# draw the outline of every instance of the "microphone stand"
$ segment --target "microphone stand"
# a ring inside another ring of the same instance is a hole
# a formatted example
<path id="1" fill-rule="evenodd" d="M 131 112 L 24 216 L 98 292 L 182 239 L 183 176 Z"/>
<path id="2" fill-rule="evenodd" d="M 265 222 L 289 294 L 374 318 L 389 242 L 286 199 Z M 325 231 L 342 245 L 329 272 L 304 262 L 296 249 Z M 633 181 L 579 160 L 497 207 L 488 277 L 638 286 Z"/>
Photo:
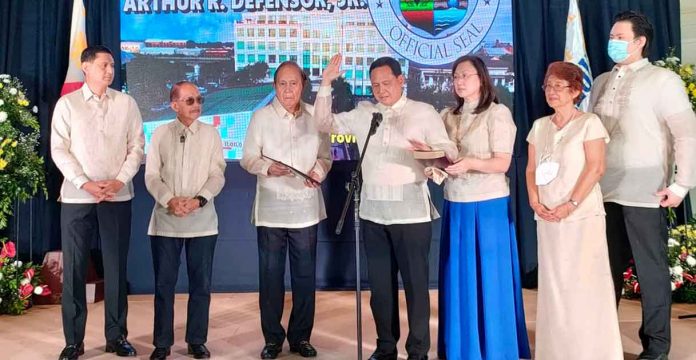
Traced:
<path id="1" fill-rule="evenodd" d="M 361 289 L 360 244 L 359 246 L 360 234 L 360 223 L 359 214 L 361 181 L 361 167 L 370 138 L 374 135 L 382 120 L 382 113 L 375 112 L 373 116 L 368 134 L 364 145 L 363 146 L 357 166 L 351 173 L 351 177 L 350 182 L 346 185 L 348 192 L 345 199 L 343 208 L 335 230 L 336 235 L 340 235 L 342 230 L 350 203 L 352 197 L 354 208 L 354 219 L 356 270 L 356 311 L 357 315 L 356 320 L 357 346 L 357 360 L 362 360 L 362 346 Z"/>

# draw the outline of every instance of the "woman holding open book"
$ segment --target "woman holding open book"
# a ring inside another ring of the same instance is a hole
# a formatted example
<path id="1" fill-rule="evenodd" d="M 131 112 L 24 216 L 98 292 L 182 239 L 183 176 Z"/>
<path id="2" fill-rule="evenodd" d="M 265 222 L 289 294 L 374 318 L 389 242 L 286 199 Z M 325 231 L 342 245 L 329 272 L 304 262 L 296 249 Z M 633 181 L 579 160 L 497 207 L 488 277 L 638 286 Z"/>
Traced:
<path id="1" fill-rule="evenodd" d="M 443 168 L 449 175 L 445 182 L 444 193 L 445 200 L 440 251 L 438 356 L 452 360 L 467 359 L 510 359 L 531 358 L 525 323 L 514 225 L 511 218 L 508 181 L 505 174 L 510 165 L 516 131 L 509 108 L 499 103 L 487 67 L 480 58 L 473 56 L 462 56 L 454 62 L 452 72 L 453 89 L 458 106 L 443 110 L 442 115 L 450 139 L 458 145 L 458 161 Z"/>

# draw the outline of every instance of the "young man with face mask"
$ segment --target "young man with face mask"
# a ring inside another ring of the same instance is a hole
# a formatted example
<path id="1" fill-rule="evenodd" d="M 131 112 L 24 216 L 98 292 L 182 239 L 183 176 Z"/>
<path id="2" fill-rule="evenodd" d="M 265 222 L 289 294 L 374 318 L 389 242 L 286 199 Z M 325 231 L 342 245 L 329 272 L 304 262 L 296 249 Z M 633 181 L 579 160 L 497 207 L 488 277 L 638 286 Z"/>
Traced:
<path id="1" fill-rule="evenodd" d="M 294 62 L 287 61 L 280 64 L 274 75 L 275 96 L 272 103 L 256 111 L 252 116 L 243 147 L 243 156 L 239 165 L 250 173 L 257 176 L 256 195 L 252 212 L 252 220 L 257 228 L 259 256 L 259 297 L 262 329 L 265 345 L 260 355 L 261 359 L 275 359 L 282 350 L 286 335 L 291 351 L 303 357 L 316 357 L 317 351 L 310 343 L 315 311 L 315 286 L 317 233 L 318 223 L 326 217 L 324 202 L 320 185 L 331 168 L 330 144 L 328 135 L 320 133 L 311 121 L 313 107 L 301 101 L 302 90 L 308 83 L 308 79 L 300 67 Z M 286 256 L 289 250 L 293 304 L 288 326 L 287 334 L 281 324 L 285 292 L 284 279 Z M 293 168 L 307 175 L 308 179 L 294 173 Z"/>
<path id="2" fill-rule="evenodd" d="M 607 235 L 611 269 L 615 287 L 617 304 L 620 299 L 624 272 L 633 257 L 639 276 L 643 314 L 642 326 L 639 333 L 643 347 L 639 359 L 666 359 L 670 346 L 670 319 L 671 297 L 670 273 L 667 255 L 667 226 L 664 208 L 677 208 L 691 187 L 696 186 L 696 119 L 680 78 L 671 71 L 652 65 L 646 57 L 654 31 L 646 16 L 629 10 L 616 16 L 609 37 L 608 54 L 616 64 L 612 70 L 599 76 L 595 81 L 591 101 L 591 110 L 602 119 L 611 139 L 607 147 L 606 172 L 600 184 L 604 196 L 607 224 Z M 676 176 L 672 179 L 674 164 L 677 168 Z"/>

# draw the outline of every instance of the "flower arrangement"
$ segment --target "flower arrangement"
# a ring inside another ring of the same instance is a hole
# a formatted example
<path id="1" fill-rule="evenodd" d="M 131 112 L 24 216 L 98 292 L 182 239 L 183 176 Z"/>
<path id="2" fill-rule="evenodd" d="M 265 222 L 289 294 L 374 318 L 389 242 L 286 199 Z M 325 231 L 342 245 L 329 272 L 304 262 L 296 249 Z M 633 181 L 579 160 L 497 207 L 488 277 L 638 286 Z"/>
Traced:
<path id="1" fill-rule="evenodd" d="M 43 160 L 37 152 L 39 133 L 39 124 L 35 115 L 39 111 L 36 106 L 29 110 L 30 103 L 25 95 L 24 89 L 19 80 L 5 74 L 0 74 L 0 230 L 7 227 L 9 218 L 13 213 L 13 203 L 17 200 L 24 201 L 29 199 L 41 190 L 46 194 Z M 20 314 L 31 305 L 31 298 L 33 294 L 44 296 L 50 295 L 51 291 L 41 280 L 39 276 L 40 266 L 20 261 L 14 243 L 0 238 L 0 314 Z"/>
<path id="2" fill-rule="evenodd" d="M 37 152 L 39 133 L 39 124 L 35 116 L 38 110 L 35 105 L 30 111 L 29 107 L 30 103 L 25 96 L 23 85 L 17 79 L 5 74 L 0 74 L 0 229 L 6 228 L 9 217 L 13 214 L 12 204 L 16 200 L 25 201 L 31 198 L 40 190 L 46 194 L 43 160 Z"/>
<path id="3" fill-rule="evenodd" d="M 51 290 L 47 286 L 42 284 L 42 280 L 38 275 L 42 267 L 31 263 L 24 263 L 16 259 L 16 249 L 13 242 L 2 240 L 0 252 L 0 314 L 20 315 L 31 305 L 31 299 L 32 295 L 47 296 L 51 294 Z"/>
<path id="4" fill-rule="evenodd" d="M 631 259 L 631 264 L 626 270 L 623 274 L 623 279 L 624 279 L 622 295 L 624 298 L 633 299 L 640 297 L 640 287 L 636 273 L 634 261 Z"/>
<path id="5" fill-rule="evenodd" d="M 681 302 L 696 303 L 696 223 L 692 223 L 684 225 L 680 225 L 670 230 L 670 237 L 668 241 L 668 255 L 670 267 L 670 271 L 674 301 Z"/>
<path id="6" fill-rule="evenodd" d="M 670 269 L 670 278 L 673 297 L 673 301 L 678 302 L 696 303 L 696 223 L 693 219 L 692 222 L 685 225 L 673 226 L 669 231 L 669 235 L 667 247 L 668 258 Z M 627 298 L 636 298 L 640 296 L 640 287 L 636 271 L 635 266 L 632 262 L 631 265 L 624 273 L 624 281 L 623 296 Z"/>

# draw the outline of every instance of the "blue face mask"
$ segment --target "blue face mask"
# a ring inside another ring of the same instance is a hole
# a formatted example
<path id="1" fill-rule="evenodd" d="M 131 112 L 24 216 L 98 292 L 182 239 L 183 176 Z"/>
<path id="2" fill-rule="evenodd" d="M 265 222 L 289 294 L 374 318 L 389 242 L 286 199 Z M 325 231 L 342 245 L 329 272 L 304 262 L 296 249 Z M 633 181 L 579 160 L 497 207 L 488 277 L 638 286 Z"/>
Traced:
<path id="1" fill-rule="evenodd" d="M 629 41 L 621 40 L 610 39 L 608 43 L 607 50 L 609 56 L 615 63 L 619 63 L 626 60 L 631 54 L 628 50 L 628 47 L 630 43 Z"/>

